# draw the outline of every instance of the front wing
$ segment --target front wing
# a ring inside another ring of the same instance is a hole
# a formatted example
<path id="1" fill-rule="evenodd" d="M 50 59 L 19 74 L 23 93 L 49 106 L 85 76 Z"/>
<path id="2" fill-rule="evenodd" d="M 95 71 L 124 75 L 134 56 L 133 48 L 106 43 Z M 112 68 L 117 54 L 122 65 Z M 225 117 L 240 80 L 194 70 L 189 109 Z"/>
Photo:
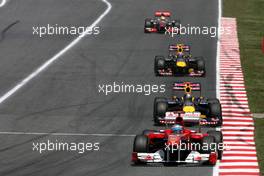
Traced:
<path id="1" fill-rule="evenodd" d="M 174 33 L 178 33 L 178 32 L 177 28 L 173 28 L 171 27 L 167 29 L 165 29 L 161 31 L 155 27 L 146 27 L 144 28 L 145 32 L 152 33 L 164 32 L 165 34 L 169 33 L 169 34 L 173 32 Z"/>
<path id="2" fill-rule="evenodd" d="M 205 75 L 205 71 L 200 71 L 194 70 L 190 72 L 186 73 L 179 73 L 181 72 L 176 73 L 171 70 L 173 69 L 159 69 L 157 70 L 158 76 L 184 76 L 197 77 L 201 77 Z"/>
<path id="3" fill-rule="evenodd" d="M 202 154 L 197 151 L 193 151 L 189 154 L 185 160 L 174 160 L 172 161 L 168 159 L 167 161 L 165 158 L 165 152 L 162 150 L 158 150 L 157 152 L 153 153 L 141 153 L 133 152 L 132 155 L 132 162 L 137 163 L 174 163 L 197 164 L 201 164 L 207 162 L 208 162 L 211 164 L 215 164 L 215 163 L 217 159 L 217 154 L 216 152 L 212 152 L 209 154 Z"/>
<path id="4" fill-rule="evenodd" d="M 193 123 L 197 124 L 202 125 L 214 126 L 219 124 L 219 119 L 215 118 L 201 118 L 198 111 L 194 113 L 190 113 L 188 116 L 188 113 L 182 114 L 180 114 L 180 117 L 182 117 L 184 122 L 187 123 Z M 158 120 L 160 124 L 175 124 L 176 122 L 177 117 L 179 117 L 179 113 L 177 112 L 166 112 L 165 115 L 165 117 L 158 117 Z M 196 114 L 198 115 L 195 115 Z"/>

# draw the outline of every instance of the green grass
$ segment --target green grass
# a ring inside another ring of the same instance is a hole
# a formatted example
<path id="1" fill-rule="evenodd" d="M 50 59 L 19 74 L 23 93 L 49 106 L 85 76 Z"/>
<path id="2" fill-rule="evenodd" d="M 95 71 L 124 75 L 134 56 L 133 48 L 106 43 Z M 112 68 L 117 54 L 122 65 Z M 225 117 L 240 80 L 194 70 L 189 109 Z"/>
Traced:
<path id="1" fill-rule="evenodd" d="M 264 133 L 264 119 L 255 119 L 255 127 L 256 125 L 255 138 L 257 139 L 256 142 L 258 158 L 259 161 L 263 161 L 264 159 L 264 137 L 263 139 Z M 264 162 L 259 162 L 262 173 L 263 176 L 264 174 Z"/>
<path id="2" fill-rule="evenodd" d="M 245 80 L 249 101 L 251 111 L 255 113 L 259 113 L 264 112 L 264 55 L 261 50 L 261 42 L 264 35 L 264 0 L 223 0 L 223 17 L 236 17 L 238 24 L 238 33 L 240 48 L 240 52 L 242 64 Z"/>

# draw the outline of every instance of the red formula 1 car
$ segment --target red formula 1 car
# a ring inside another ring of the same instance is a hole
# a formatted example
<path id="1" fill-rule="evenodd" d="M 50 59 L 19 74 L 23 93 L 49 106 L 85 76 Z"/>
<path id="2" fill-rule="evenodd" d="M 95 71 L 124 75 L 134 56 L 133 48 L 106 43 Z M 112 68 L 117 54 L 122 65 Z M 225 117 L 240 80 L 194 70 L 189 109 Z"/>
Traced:
<path id="1" fill-rule="evenodd" d="M 170 19 L 171 13 L 166 11 L 159 11 L 155 12 L 155 18 L 152 19 L 150 18 L 145 19 L 145 23 L 144 30 L 145 33 L 161 33 L 172 32 L 177 33 L 179 28 L 180 28 L 180 21 L 178 20 L 172 20 Z"/>
<path id="2" fill-rule="evenodd" d="M 168 57 L 160 56 L 155 56 L 154 71 L 156 76 L 196 76 L 198 77 L 205 76 L 205 62 L 203 58 L 201 57 L 192 57 L 190 51 L 190 46 L 188 45 L 180 44 L 176 44 L 174 45 L 170 45 L 169 48 L 169 53 Z"/>
<path id="3" fill-rule="evenodd" d="M 173 90 L 180 91 L 184 90 L 184 95 L 181 97 L 174 96 L 171 98 L 167 98 L 159 97 L 155 98 L 154 103 L 154 121 L 156 125 L 167 124 L 174 124 L 177 117 L 182 117 L 185 123 L 193 124 L 208 125 L 213 127 L 222 125 L 222 111 L 220 101 L 216 98 L 205 98 L 200 95 L 195 97 L 192 92 L 195 91 L 201 91 L 201 87 L 200 83 L 182 82 L 177 82 L 173 84 Z"/>
<path id="4" fill-rule="evenodd" d="M 209 131 L 203 135 L 200 131 L 195 131 L 185 128 L 181 124 L 177 124 L 172 126 L 172 128 L 163 130 L 146 130 L 141 134 L 136 136 L 134 140 L 133 150 L 132 157 L 132 161 L 135 164 L 158 163 L 186 163 L 200 164 L 215 165 L 217 160 L 222 158 L 222 152 L 224 148 L 222 134 L 220 131 Z"/>

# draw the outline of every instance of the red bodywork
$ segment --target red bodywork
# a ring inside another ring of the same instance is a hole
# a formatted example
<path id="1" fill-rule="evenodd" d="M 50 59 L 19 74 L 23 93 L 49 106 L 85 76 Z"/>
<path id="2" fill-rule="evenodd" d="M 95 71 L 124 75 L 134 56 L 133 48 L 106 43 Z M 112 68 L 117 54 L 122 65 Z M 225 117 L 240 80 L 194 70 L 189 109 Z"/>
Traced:
<path id="1" fill-rule="evenodd" d="M 148 138 L 147 142 L 148 148 L 146 151 L 139 152 L 135 150 L 132 154 L 132 162 L 136 163 L 140 162 L 151 163 L 165 162 L 190 163 L 202 163 L 206 162 L 210 165 L 215 165 L 218 158 L 218 153 L 216 152 L 203 153 L 200 148 L 193 147 L 193 144 L 200 144 L 204 141 L 204 137 L 209 136 L 208 132 L 204 134 L 203 133 L 185 128 L 182 125 L 182 131 L 175 132 L 171 129 L 160 130 L 158 131 L 146 130 L 143 134 Z M 182 124 L 182 119 L 178 117 L 176 124 Z M 181 146 L 186 146 L 182 149 Z M 167 158 L 165 156 L 166 154 Z"/>
<path id="2" fill-rule="evenodd" d="M 158 132 L 154 132 L 147 134 L 148 138 L 149 138 L 150 144 L 154 142 L 153 141 L 152 139 L 167 139 L 167 144 L 178 144 L 181 139 L 185 139 L 189 141 L 189 140 L 196 141 L 200 141 L 204 138 L 202 137 L 208 136 L 208 134 L 204 134 L 194 131 L 184 128 L 183 132 L 180 134 L 174 134 L 172 130 L 170 129 L 162 130 Z"/>
<path id="3" fill-rule="evenodd" d="M 179 32 L 178 28 L 170 26 L 167 27 L 167 29 L 165 29 L 167 25 L 168 19 L 171 15 L 171 13 L 167 11 L 156 11 L 155 13 L 155 17 L 159 18 L 160 19 L 159 17 L 165 17 L 166 20 L 158 20 L 159 26 L 165 30 L 163 32 L 171 34 L 169 33 L 175 33 L 175 34 Z M 151 33 L 155 33 L 159 32 L 159 29 L 155 28 L 157 27 L 155 26 L 151 27 L 145 27 L 145 32 Z"/>

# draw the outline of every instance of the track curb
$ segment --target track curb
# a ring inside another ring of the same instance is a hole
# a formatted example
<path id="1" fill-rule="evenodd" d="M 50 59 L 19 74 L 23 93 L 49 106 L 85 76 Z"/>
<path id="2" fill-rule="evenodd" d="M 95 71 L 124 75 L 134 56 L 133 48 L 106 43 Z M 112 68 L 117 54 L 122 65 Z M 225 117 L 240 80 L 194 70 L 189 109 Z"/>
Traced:
<path id="1" fill-rule="evenodd" d="M 223 124 L 222 128 L 223 134 L 223 141 L 228 147 L 224 150 L 222 159 L 219 165 L 219 176 L 232 176 L 236 175 L 243 176 L 241 175 L 253 176 L 260 175 L 260 172 L 257 159 L 254 135 L 254 124 L 253 115 L 250 111 L 244 82 L 244 78 L 240 60 L 238 37 L 237 36 L 237 24 L 235 18 L 221 18 L 222 29 L 230 28 L 232 33 L 230 34 L 222 34 L 220 41 L 220 100 L 222 105 L 223 119 Z"/>

